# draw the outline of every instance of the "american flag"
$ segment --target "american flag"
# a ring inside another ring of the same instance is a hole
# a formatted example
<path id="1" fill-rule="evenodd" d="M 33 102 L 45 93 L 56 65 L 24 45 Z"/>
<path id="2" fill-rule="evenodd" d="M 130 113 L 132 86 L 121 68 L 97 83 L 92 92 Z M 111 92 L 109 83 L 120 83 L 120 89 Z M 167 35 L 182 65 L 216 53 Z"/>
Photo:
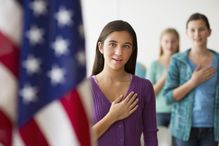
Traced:
<path id="1" fill-rule="evenodd" d="M 85 80 L 86 72 L 85 45 L 80 0 L 27 0 L 23 1 L 7 0 L 0 0 L 0 146 L 51 146 L 92 146 L 89 119 L 91 104 L 89 85 Z"/>

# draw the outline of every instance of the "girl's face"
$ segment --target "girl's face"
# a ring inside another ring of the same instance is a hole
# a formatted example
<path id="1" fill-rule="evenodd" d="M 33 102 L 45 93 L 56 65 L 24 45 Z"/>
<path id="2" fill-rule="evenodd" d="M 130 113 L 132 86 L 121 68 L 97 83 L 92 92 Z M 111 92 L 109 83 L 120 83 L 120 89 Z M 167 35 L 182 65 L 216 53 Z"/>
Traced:
<path id="1" fill-rule="evenodd" d="M 177 50 L 179 45 L 179 41 L 177 37 L 174 33 L 168 32 L 166 33 L 164 33 L 161 38 L 161 47 L 163 50 L 163 54 L 170 54 L 170 55 L 174 54 Z"/>
<path id="2" fill-rule="evenodd" d="M 99 42 L 98 44 L 100 52 L 103 54 L 104 58 L 104 68 L 107 67 L 116 70 L 124 69 L 125 64 L 127 63 L 132 53 L 133 49 L 133 43 L 131 35 L 128 32 L 124 31 L 115 31 L 108 35 L 108 36 L 103 43 Z"/>
<path id="3" fill-rule="evenodd" d="M 202 20 L 193 20 L 195 21 L 190 21 L 188 24 L 187 31 L 186 33 L 189 38 L 193 43 L 193 45 L 198 46 L 202 46 L 207 44 L 207 39 L 210 35 L 211 34 L 211 30 L 208 29 L 204 21 Z"/>

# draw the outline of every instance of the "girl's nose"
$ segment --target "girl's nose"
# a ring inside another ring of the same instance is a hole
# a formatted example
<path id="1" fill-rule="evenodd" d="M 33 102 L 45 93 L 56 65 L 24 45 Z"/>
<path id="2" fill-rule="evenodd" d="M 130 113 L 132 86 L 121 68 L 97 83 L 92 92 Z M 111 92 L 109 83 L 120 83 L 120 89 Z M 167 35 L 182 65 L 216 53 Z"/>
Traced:
<path id="1" fill-rule="evenodd" d="M 199 36 L 200 32 L 198 31 L 199 30 L 195 31 L 194 35 L 197 36 Z"/>
<path id="2" fill-rule="evenodd" d="M 119 45 L 115 50 L 115 54 L 117 55 L 121 55 L 122 53 L 122 49 Z"/>

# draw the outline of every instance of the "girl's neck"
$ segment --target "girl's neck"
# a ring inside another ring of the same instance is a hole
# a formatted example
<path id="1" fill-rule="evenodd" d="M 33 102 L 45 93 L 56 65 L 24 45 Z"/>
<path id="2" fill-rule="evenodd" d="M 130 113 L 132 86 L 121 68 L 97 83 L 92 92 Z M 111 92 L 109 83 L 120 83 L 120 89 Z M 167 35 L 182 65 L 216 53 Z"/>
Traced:
<path id="1" fill-rule="evenodd" d="M 197 48 L 192 48 L 190 52 L 189 53 L 189 57 L 192 62 L 198 66 L 198 65 L 202 67 L 208 66 L 211 62 L 211 60 L 212 56 L 210 51 L 206 48 L 201 48 L 203 49 Z"/>
<path id="2" fill-rule="evenodd" d="M 124 71 L 125 70 L 121 71 L 114 71 L 110 70 L 110 71 L 105 69 L 97 75 L 98 78 L 102 80 L 114 81 L 114 82 L 118 81 L 121 82 L 126 81 L 130 79 L 130 74 Z"/>
<path id="3" fill-rule="evenodd" d="M 159 60 L 161 61 L 159 62 L 165 66 L 168 66 L 170 60 L 171 54 L 162 54 L 164 55 L 160 56 Z"/>
<path id="4" fill-rule="evenodd" d="M 208 49 L 205 47 L 193 47 L 190 52 L 190 55 L 195 56 L 199 56 L 200 57 L 208 55 L 209 53 Z"/>

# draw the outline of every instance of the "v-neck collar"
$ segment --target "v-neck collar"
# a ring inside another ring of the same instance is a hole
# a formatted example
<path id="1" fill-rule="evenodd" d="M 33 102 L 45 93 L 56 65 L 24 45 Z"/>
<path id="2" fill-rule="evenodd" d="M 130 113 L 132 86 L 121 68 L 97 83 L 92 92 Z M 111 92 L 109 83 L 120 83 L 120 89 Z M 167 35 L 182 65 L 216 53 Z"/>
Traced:
<path id="1" fill-rule="evenodd" d="M 96 75 L 93 75 L 92 78 L 93 81 L 95 86 L 97 87 L 95 87 L 101 95 L 102 96 L 105 98 L 103 99 L 107 101 L 107 103 L 111 104 L 112 102 L 108 99 L 99 86 L 97 82 Z M 134 77 L 131 73 L 131 81 L 129 85 L 128 89 L 125 95 L 125 98 L 128 94 L 129 92 L 130 94 L 133 85 L 134 79 Z"/>

